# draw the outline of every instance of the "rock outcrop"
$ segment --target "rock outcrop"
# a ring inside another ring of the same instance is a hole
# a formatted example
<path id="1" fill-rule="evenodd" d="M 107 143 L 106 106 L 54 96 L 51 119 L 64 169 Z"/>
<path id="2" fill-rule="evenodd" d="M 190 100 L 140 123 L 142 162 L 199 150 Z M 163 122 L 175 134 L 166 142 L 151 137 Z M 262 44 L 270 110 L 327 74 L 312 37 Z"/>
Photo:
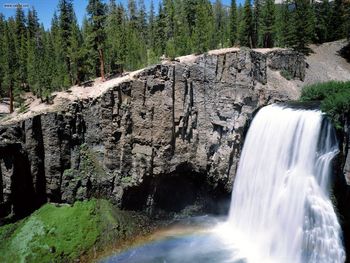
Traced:
<path id="1" fill-rule="evenodd" d="M 135 76 L 113 87 L 97 98 L 78 100 L 57 111 L 38 115 L 19 122 L 0 126 L 0 187 L 0 218 L 12 214 L 20 216 L 46 202 L 72 202 L 94 196 L 108 198 L 123 207 L 131 209 L 156 209 L 178 211 L 209 196 L 219 198 L 221 193 L 227 193 L 231 191 L 245 133 L 254 114 L 259 108 L 267 104 L 295 99 L 297 95 L 284 87 L 276 87 L 268 83 L 268 70 L 286 70 L 295 78 L 304 79 L 306 64 L 302 55 L 288 50 L 275 50 L 271 52 L 261 52 L 250 50 L 239 50 L 233 52 L 200 56 L 192 63 L 169 62 L 142 70 Z"/>

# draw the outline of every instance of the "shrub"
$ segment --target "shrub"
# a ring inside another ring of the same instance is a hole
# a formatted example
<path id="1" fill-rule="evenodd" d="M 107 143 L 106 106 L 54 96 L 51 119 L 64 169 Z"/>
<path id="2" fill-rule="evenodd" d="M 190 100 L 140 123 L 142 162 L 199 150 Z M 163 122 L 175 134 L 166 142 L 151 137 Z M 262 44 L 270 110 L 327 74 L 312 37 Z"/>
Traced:
<path id="1" fill-rule="evenodd" d="M 301 101 L 314 101 L 316 100 L 321 101 L 321 110 L 325 112 L 332 120 L 334 124 L 337 129 L 341 129 L 345 121 L 350 114 L 350 81 L 346 82 L 331 81 L 331 82 L 320 83 L 308 86 L 303 89 L 301 97 Z"/>
<path id="2" fill-rule="evenodd" d="M 285 70 L 283 70 L 280 72 L 281 76 L 288 80 L 294 79 L 293 78 L 293 77 L 292 73 L 287 70 L 283 69 Z"/>

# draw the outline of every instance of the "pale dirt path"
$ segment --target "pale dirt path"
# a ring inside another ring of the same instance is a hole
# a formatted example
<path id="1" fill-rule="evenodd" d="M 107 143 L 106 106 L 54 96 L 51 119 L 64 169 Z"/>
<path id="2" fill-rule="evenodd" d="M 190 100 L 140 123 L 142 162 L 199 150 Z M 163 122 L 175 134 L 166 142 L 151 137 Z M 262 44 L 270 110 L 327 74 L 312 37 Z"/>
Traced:
<path id="1" fill-rule="evenodd" d="M 55 92 L 51 95 L 54 97 L 52 104 L 48 104 L 41 101 L 41 99 L 37 98 L 30 93 L 25 94 L 24 96 L 28 110 L 22 113 L 19 112 L 19 109 L 16 109 L 14 113 L 6 115 L 1 121 L 0 119 L 0 124 L 7 124 L 19 121 L 41 113 L 48 112 L 57 111 L 64 108 L 67 104 L 77 100 L 82 100 L 90 98 L 95 98 L 101 96 L 105 92 L 111 88 L 116 86 L 121 83 L 132 79 L 137 74 L 143 70 L 139 70 L 129 73 L 125 73 L 124 76 L 111 79 L 104 82 L 101 82 L 100 78 L 94 80 L 93 85 L 85 87 L 83 86 L 74 86 L 67 90 L 68 91 Z M 0 103 L 0 113 L 9 113 L 8 106 Z"/>

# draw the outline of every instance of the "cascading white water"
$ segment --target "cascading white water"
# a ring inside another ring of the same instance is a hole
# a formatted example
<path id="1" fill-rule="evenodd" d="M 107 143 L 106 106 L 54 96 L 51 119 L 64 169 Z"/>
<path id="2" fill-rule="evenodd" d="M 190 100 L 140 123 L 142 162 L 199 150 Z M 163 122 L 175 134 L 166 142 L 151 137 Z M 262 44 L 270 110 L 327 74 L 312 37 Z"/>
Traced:
<path id="1" fill-rule="evenodd" d="M 324 118 L 321 112 L 316 110 L 298 110 L 275 105 L 271 105 L 261 109 L 255 117 L 248 132 L 244 145 L 234 185 L 228 224 L 233 230 L 230 235 L 234 235 L 237 245 L 243 250 L 246 243 L 246 248 L 243 253 L 248 262 L 299 263 L 336 263 L 345 261 L 345 254 L 342 243 L 340 226 L 330 199 L 329 184 L 331 161 L 338 151 L 337 142 L 332 127 Z"/>

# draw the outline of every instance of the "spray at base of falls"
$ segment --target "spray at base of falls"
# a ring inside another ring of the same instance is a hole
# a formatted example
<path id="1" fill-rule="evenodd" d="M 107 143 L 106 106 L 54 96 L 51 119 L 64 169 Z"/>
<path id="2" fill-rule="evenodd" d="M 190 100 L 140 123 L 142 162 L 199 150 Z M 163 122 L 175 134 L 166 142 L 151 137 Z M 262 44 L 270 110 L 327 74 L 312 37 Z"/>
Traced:
<path id="1" fill-rule="evenodd" d="M 341 238 L 341 229 L 330 198 L 329 180 L 331 173 L 332 158 L 338 153 L 337 141 L 332 127 L 319 110 L 298 110 L 275 105 L 262 108 L 256 115 L 249 129 L 244 145 L 234 185 L 228 222 L 221 230 L 223 235 L 234 242 L 248 262 L 299 263 L 341 263 L 345 261 L 345 254 Z"/>
<path id="2" fill-rule="evenodd" d="M 246 137 L 234 185 L 228 221 L 212 221 L 202 217 L 200 221 L 204 231 L 196 231 L 181 236 L 181 231 L 123 252 L 100 261 L 104 263 L 151 263 L 158 262 L 181 263 L 325 263 L 342 263 L 346 260 L 341 238 L 341 230 L 330 197 L 330 183 L 332 160 L 339 151 L 333 128 L 319 110 L 299 110 L 272 105 L 262 108 L 255 117 Z"/>

